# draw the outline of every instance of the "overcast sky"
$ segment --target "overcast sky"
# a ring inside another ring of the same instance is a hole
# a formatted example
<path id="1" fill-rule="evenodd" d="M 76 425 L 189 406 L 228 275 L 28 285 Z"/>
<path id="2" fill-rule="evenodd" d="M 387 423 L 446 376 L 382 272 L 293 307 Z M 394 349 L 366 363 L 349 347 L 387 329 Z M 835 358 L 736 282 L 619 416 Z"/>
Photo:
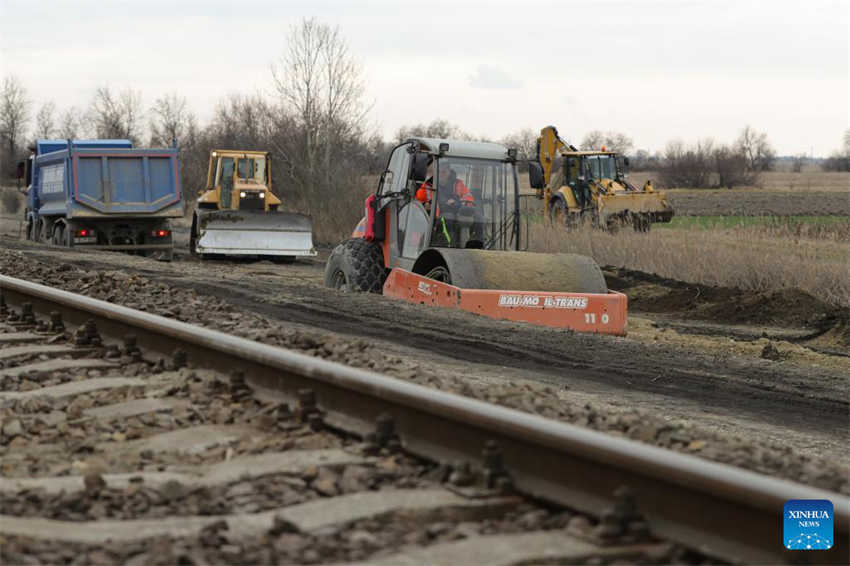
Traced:
<path id="1" fill-rule="evenodd" d="M 850 126 L 850 0 L 793 2 L 699 1 L 468 2 L 379 2 L 219 0 L 119 1 L 0 0 L 0 75 L 17 75 L 36 105 L 52 99 L 59 108 L 87 106 L 97 85 L 141 90 L 146 108 L 162 94 L 176 91 L 185 96 L 203 124 L 210 117 L 215 103 L 229 93 L 272 92 L 270 65 L 284 52 L 291 27 L 310 17 L 339 28 L 362 67 L 372 108 L 370 121 L 387 139 L 401 126 L 444 118 L 471 133 L 496 138 L 520 129 L 555 124 L 563 136 L 576 144 L 588 130 L 618 130 L 632 136 L 636 147 L 657 150 L 676 137 L 689 142 L 705 136 L 729 143 L 746 123 L 766 133 L 780 154 L 810 153 L 823 156 L 840 147 L 843 131 Z"/>

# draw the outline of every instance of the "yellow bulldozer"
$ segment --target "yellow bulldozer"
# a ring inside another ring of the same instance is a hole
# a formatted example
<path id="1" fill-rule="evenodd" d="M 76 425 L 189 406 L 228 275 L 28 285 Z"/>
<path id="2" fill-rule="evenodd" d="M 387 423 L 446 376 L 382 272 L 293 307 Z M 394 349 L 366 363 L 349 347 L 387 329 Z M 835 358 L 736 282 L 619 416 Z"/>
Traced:
<path id="1" fill-rule="evenodd" d="M 656 192 L 649 180 L 640 189 L 626 181 L 625 170 L 628 166 L 628 158 L 619 159 L 618 153 L 611 151 L 581 151 L 562 140 L 554 126 L 547 126 L 542 129 L 537 145 L 537 161 L 529 162 L 529 176 L 531 187 L 537 190 L 537 197 L 543 201 L 544 214 L 554 223 L 575 227 L 588 220 L 595 226 L 603 229 L 614 230 L 623 225 L 632 225 L 635 231 L 648 231 L 653 222 L 670 222 L 674 213 L 663 192 Z"/>
<path id="2" fill-rule="evenodd" d="M 283 261 L 291 261 L 298 256 L 315 256 L 316 252 L 313 246 L 311 220 L 307 215 L 279 210 L 282 201 L 272 193 L 271 170 L 271 155 L 264 151 L 224 150 L 217 149 L 210 152 L 207 181 L 197 201 L 190 234 L 190 252 L 201 258 L 219 256 L 266 256 Z"/>

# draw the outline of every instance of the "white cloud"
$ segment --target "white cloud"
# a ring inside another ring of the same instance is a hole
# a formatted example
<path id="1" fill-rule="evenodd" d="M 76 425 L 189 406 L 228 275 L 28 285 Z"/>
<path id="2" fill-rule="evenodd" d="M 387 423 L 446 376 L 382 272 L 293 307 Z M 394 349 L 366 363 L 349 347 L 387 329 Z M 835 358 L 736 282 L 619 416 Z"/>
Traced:
<path id="1" fill-rule="evenodd" d="M 522 87 L 522 81 L 513 78 L 498 67 L 486 65 L 479 65 L 474 74 L 470 75 L 469 80 L 469 85 L 475 88 L 492 89 L 516 89 Z"/>

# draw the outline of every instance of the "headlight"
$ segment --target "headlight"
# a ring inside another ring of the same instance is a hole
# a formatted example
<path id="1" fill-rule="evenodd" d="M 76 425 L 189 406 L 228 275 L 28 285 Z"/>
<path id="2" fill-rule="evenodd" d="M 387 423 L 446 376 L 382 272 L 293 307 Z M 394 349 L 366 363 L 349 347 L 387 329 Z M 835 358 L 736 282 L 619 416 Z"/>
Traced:
<path id="1" fill-rule="evenodd" d="M 246 192 L 242 191 L 241 193 L 240 191 L 240 196 L 241 198 L 245 198 L 246 196 Z"/>
<path id="2" fill-rule="evenodd" d="M 259 194 L 259 198 L 265 198 L 265 192 L 260 192 Z"/>

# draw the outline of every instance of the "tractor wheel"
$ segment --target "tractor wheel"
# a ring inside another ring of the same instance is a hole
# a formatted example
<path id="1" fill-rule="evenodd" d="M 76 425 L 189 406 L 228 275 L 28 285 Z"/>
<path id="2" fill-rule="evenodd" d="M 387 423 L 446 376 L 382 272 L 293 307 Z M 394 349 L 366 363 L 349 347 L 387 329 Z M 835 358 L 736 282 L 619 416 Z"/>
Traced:
<path id="1" fill-rule="evenodd" d="M 551 223 L 556 226 L 570 226 L 568 208 L 565 201 L 561 198 L 557 198 L 550 201 L 549 208 L 549 218 Z"/>
<path id="2" fill-rule="evenodd" d="M 326 286 L 345 291 L 354 291 L 380 293 L 386 276 L 382 250 L 379 244 L 369 242 L 361 238 L 352 238 L 341 243 L 334 249 L 329 258 L 325 269 L 324 282 Z"/>

